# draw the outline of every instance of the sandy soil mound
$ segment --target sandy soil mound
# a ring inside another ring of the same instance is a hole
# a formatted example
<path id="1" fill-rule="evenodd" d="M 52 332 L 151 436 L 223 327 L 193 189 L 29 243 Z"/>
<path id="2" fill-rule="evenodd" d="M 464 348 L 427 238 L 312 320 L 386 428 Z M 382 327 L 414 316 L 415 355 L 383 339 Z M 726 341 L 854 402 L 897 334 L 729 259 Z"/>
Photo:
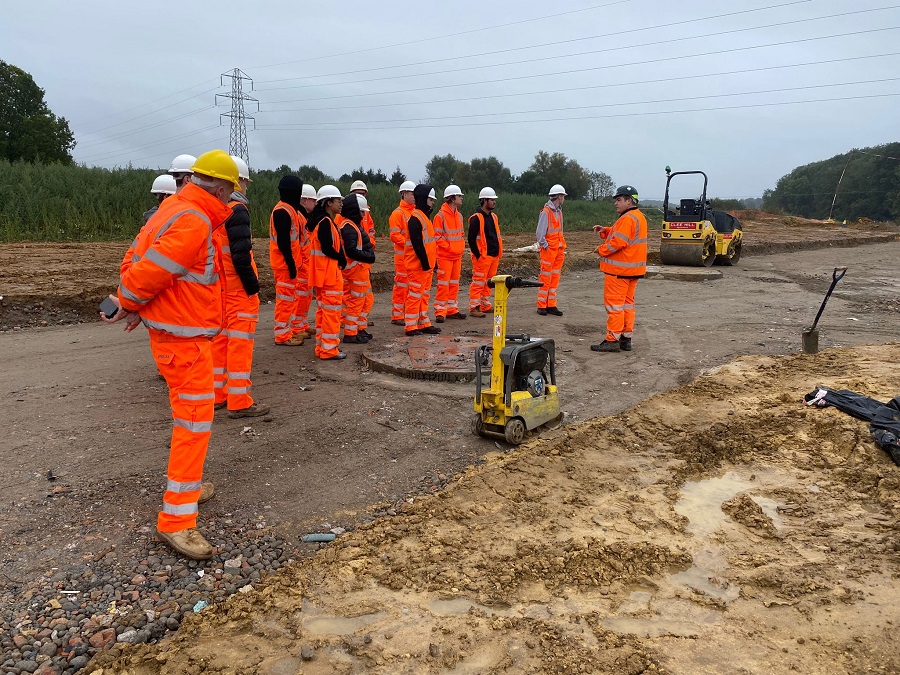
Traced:
<path id="1" fill-rule="evenodd" d="M 563 429 L 463 473 L 439 494 L 409 500 L 402 514 L 371 523 L 242 595 L 187 619 L 176 637 L 159 645 L 115 649 L 98 655 L 86 672 L 109 673 L 513 673 L 536 672 L 569 673 L 851 673 L 900 671 L 896 634 L 900 619 L 899 469 L 871 442 L 866 425 L 837 411 L 805 408 L 801 396 L 818 385 L 847 388 L 884 400 L 896 395 L 900 345 L 833 349 L 816 356 L 744 357 L 669 393 L 650 398 L 626 413 Z"/>

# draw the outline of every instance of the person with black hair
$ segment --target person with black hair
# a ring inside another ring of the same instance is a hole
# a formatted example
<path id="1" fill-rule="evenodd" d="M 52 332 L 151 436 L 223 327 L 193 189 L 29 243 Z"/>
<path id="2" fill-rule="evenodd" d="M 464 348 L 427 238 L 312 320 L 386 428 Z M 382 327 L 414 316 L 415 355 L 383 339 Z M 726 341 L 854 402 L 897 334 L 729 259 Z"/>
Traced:
<path id="1" fill-rule="evenodd" d="M 343 323 L 344 333 L 343 342 L 352 344 L 367 343 L 371 338 L 371 334 L 366 331 L 367 321 L 364 310 L 370 285 L 370 268 L 375 260 L 375 254 L 365 226 L 365 217 L 369 210 L 366 198 L 359 193 L 351 193 L 344 198 L 341 214 L 335 218 L 341 234 L 343 250 L 348 260 L 342 272 L 344 281 L 343 302 Z"/>
<path id="2" fill-rule="evenodd" d="M 317 304 L 316 317 L 316 340 L 315 355 L 321 359 L 346 359 L 346 353 L 339 350 L 343 296 L 343 281 L 342 270 L 348 265 L 341 236 L 335 221 L 343 206 L 341 193 L 334 185 L 325 185 L 318 190 L 316 205 L 309 217 L 306 228 L 310 235 L 309 287 L 314 291 Z"/>
<path id="3" fill-rule="evenodd" d="M 413 191 L 415 206 L 407 222 L 406 241 L 404 251 L 404 263 L 407 273 L 408 292 L 404 310 L 405 332 L 407 336 L 426 334 L 438 334 L 442 330 L 431 325 L 428 311 L 433 274 L 437 256 L 437 244 L 433 224 L 429 217 L 436 199 L 435 189 L 431 185 L 418 184 Z"/>
<path id="4" fill-rule="evenodd" d="M 298 209 L 300 208 L 303 183 L 297 176 L 286 175 L 280 180 L 278 188 L 281 200 L 273 208 L 270 218 L 270 227 L 269 256 L 275 283 L 274 336 L 276 345 L 287 346 L 301 346 L 305 337 L 298 330 L 296 335 L 292 326 L 298 313 L 299 298 L 298 291 L 298 267 L 302 259 L 301 242 L 301 225 Z"/>

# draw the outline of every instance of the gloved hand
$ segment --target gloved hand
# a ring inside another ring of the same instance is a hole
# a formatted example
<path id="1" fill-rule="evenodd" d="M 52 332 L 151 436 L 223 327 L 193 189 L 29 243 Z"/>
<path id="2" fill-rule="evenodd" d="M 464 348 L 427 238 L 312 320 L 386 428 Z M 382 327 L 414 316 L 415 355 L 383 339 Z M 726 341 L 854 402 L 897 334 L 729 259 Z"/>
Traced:
<path id="1" fill-rule="evenodd" d="M 297 277 L 297 270 L 295 265 L 290 265 L 288 269 L 289 273 L 289 278 L 293 280 Z"/>

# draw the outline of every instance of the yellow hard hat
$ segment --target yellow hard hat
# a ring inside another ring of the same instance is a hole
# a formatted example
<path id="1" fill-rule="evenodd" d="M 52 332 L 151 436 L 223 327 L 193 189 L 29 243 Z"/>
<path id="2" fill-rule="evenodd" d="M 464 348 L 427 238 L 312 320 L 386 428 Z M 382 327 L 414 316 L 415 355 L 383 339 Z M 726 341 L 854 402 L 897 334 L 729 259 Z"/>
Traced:
<path id="1" fill-rule="evenodd" d="M 191 169 L 196 174 L 200 174 L 229 181 L 234 185 L 235 190 L 240 190 L 239 177 L 239 173 L 237 165 L 228 153 L 220 149 L 216 149 L 204 153 L 199 156 Z"/>

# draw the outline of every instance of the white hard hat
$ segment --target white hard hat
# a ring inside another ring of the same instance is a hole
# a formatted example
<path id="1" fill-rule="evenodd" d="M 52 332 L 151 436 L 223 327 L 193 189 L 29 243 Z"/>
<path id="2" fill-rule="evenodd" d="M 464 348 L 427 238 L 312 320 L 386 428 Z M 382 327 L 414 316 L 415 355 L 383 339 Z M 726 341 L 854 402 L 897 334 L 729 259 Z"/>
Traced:
<path id="1" fill-rule="evenodd" d="M 343 198 L 338 188 L 332 185 L 323 185 L 318 191 L 316 197 L 317 201 L 320 201 L 324 199 Z"/>
<path id="2" fill-rule="evenodd" d="M 196 163 L 197 158 L 188 154 L 182 154 L 175 157 L 172 162 L 169 171 L 170 174 L 186 173 L 193 173 L 191 167 Z"/>
<path id="3" fill-rule="evenodd" d="M 398 192 L 413 191 L 415 188 L 415 182 L 407 180 L 402 183 L 399 187 Z"/>
<path id="4" fill-rule="evenodd" d="M 151 193 L 156 194 L 175 194 L 177 190 L 177 186 L 174 177 L 168 174 L 163 174 L 155 178 L 152 184 Z"/>
<path id="5" fill-rule="evenodd" d="M 316 189 L 312 185 L 304 183 L 302 187 L 301 193 L 301 197 L 304 198 L 316 199 L 317 197 Z"/>
<path id="6" fill-rule="evenodd" d="M 480 191 L 479 195 L 479 199 L 498 199 L 497 195 L 493 188 L 485 187 Z"/>
<path id="7" fill-rule="evenodd" d="M 558 184 L 554 184 L 548 192 L 548 196 L 552 196 L 561 195 L 567 196 L 565 190 L 562 185 Z"/>
<path id="8" fill-rule="evenodd" d="M 351 192 L 357 190 L 362 190 L 369 191 L 366 185 L 362 180 L 357 180 L 352 183 L 350 188 Z"/>
<path id="9" fill-rule="evenodd" d="M 356 194 L 358 205 L 359 203 L 359 208 L 361 212 L 365 213 L 370 211 L 366 197 L 360 194 Z"/>
<path id="10" fill-rule="evenodd" d="M 239 156 L 231 155 L 232 160 L 234 161 L 238 168 L 238 173 L 239 179 L 251 180 L 249 174 L 249 168 L 246 162 Z"/>
<path id="11" fill-rule="evenodd" d="M 436 193 L 433 187 L 431 189 L 428 195 L 428 198 L 436 200 Z"/>
<path id="12" fill-rule="evenodd" d="M 452 196 L 464 196 L 459 186 L 451 184 L 446 187 L 443 195 L 445 199 Z"/>

